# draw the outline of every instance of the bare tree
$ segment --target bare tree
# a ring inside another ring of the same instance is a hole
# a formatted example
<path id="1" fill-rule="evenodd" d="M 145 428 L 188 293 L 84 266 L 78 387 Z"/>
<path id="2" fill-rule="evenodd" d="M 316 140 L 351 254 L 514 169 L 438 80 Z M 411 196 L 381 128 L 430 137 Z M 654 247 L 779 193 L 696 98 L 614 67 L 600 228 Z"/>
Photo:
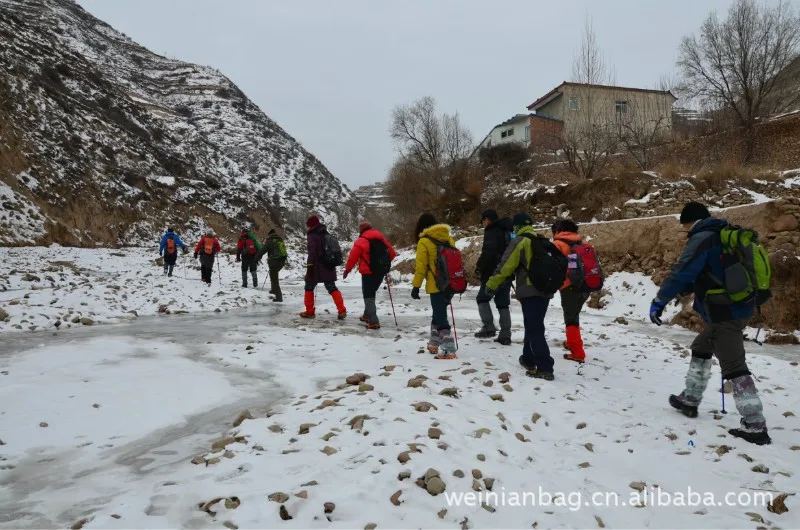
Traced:
<path id="1" fill-rule="evenodd" d="M 627 112 L 618 114 L 619 134 L 619 140 L 627 152 L 637 163 L 642 170 L 651 170 L 653 163 L 652 156 L 654 147 L 670 139 L 671 127 L 671 107 L 672 99 L 667 92 L 646 94 L 627 101 Z"/>
<path id="2" fill-rule="evenodd" d="M 587 17 L 581 43 L 573 61 L 571 81 L 581 84 L 575 90 L 580 106 L 559 137 L 559 149 L 572 173 L 583 178 L 591 178 L 607 165 L 610 156 L 617 147 L 617 135 L 613 128 L 609 126 L 609 108 L 607 97 L 601 96 L 595 85 L 613 85 L 615 76 L 612 68 L 607 65 L 597 41 L 591 18 Z"/>
<path id="3" fill-rule="evenodd" d="M 729 109 L 743 129 L 745 142 L 744 162 L 752 157 L 754 145 L 753 129 L 758 118 L 785 109 L 788 102 L 789 86 L 782 79 L 782 72 L 798 54 L 800 46 L 800 18 L 788 3 L 781 1 L 771 7 L 752 0 L 738 0 L 730 7 L 726 20 L 720 20 L 713 11 L 701 26 L 699 36 L 691 35 L 684 38 L 680 46 L 678 63 L 683 75 L 679 93 L 690 99 L 696 99 L 715 107 Z"/>
<path id="4" fill-rule="evenodd" d="M 425 96 L 411 105 L 402 105 L 394 108 L 389 132 L 397 146 L 401 161 L 410 165 L 426 176 L 441 190 L 451 191 L 450 181 L 458 162 L 471 154 L 473 147 L 472 135 L 462 123 L 458 115 L 437 114 L 435 99 Z"/>

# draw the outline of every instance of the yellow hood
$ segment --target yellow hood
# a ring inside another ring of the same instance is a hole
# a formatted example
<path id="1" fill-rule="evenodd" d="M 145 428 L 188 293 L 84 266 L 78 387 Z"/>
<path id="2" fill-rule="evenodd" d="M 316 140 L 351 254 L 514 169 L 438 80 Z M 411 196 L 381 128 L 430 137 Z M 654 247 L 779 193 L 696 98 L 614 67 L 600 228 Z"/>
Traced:
<path id="1" fill-rule="evenodd" d="M 450 227 L 445 224 L 437 224 L 430 227 L 423 231 L 420 237 L 424 236 L 428 236 L 432 238 L 443 242 L 447 242 L 451 240 L 450 233 Z"/>

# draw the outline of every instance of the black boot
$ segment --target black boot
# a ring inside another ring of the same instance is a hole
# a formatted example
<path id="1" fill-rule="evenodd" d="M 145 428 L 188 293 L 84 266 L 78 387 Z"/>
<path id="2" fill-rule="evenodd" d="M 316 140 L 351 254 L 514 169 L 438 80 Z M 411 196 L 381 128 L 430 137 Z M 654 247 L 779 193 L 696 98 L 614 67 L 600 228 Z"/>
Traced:
<path id="1" fill-rule="evenodd" d="M 510 345 L 512 341 L 510 337 L 499 337 L 494 340 L 494 341 L 499 343 L 502 345 Z"/>
<path id="2" fill-rule="evenodd" d="M 696 418 L 698 415 L 698 407 L 685 404 L 680 400 L 678 396 L 674 395 L 670 395 L 669 400 L 669 404 L 674 408 L 679 411 L 686 416 L 690 418 Z"/>
<path id="3" fill-rule="evenodd" d="M 486 329 L 484 328 L 475 333 L 474 336 L 477 338 L 490 338 L 495 336 L 497 332 L 495 331 L 497 330 L 490 329 Z"/>
<path id="4" fill-rule="evenodd" d="M 767 445 L 771 444 L 771 439 L 766 430 L 758 432 L 752 432 L 737 428 L 728 430 L 731 435 L 757 445 Z"/>

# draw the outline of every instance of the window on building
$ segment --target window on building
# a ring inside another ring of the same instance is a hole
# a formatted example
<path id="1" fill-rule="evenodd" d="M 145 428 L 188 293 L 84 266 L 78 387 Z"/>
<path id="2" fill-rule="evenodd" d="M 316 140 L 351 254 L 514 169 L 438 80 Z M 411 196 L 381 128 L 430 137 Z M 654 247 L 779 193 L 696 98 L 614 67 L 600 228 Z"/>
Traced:
<path id="1" fill-rule="evenodd" d="M 507 130 L 506 134 L 508 135 L 506 136 L 513 136 L 514 134 L 514 128 Z"/>
<path id="2" fill-rule="evenodd" d="M 626 101 L 616 101 L 615 106 L 615 110 L 617 114 L 627 114 L 628 110 L 628 102 Z"/>
<path id="3" fill-rule="evenodd" d="M 524 132 L 524 139 L 526 140 L 530 139 L 530 126 L 526 126 Z"/>
<path id="4" fill-rule="evenodd" d="M 507 132 L 506 131 L 502 131 L 501 134 L 501 138 L 505 138 L 507 134 Z"/>
<path id="5" fill-rule="evenodd" d="M 578 110 L 579 108 L 579 99 L 577 96 L 573 96 L 568 98 L 568 108 L 571 110 Z"/>

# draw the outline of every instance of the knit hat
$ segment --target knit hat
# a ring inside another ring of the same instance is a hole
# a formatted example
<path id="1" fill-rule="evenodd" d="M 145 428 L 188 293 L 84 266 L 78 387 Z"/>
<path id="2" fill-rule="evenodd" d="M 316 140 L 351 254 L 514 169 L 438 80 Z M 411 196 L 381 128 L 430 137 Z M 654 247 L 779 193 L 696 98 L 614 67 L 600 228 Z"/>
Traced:
<path id="1" fill-rule="evenodd" d="M 527 213 L 521 212 L 516 214 L 513 218 L 513 226 L 516 227 L 527 226 L 532 225 L 532 221 L 530 217 Z"/>
<path id="2" fill-rule="evenodd" d="M 172 227 L 169 227 L 167 230 L 167 232 L 172 232 L 174 231 Z"/>
<path id="3" fill-rule="evenodd" d="M 481 213 L 482 216 L 481 219 L 486 218 L 493 222 L 498 220 L 498 215 L 495 209 L 488 209 Z"/>
<path id="4" fill-rule="evenodd" d="M 680 216 L 680 224 L 686 224 L 693 223 L 700 220 L 705 219 L 711 216 L 706 206 L 697 202 L 689 202 L 684 207 Z"/>
<path id="5" fill-rule="evenodd" d="M 314 215 L 310 217 L 309 218 L 306 223 L 307 228 L 310 229 L 315 228 L 315 227 L 320 225 L 320 219 L 315 215 Z"/>
<path id="6" fill-rule="evenodd" d="M 249 234 L 248 230 L 242 230 L 241 235 L 243 237 L 245 237 L 249 235 Z"/>
<path id="7" fill-rule="evenodd" d="M 371 228 L 372 228 L 372 226 L 370 222 L 365 220 L 360 223 L 358 229 L 360 234 Z"/>

